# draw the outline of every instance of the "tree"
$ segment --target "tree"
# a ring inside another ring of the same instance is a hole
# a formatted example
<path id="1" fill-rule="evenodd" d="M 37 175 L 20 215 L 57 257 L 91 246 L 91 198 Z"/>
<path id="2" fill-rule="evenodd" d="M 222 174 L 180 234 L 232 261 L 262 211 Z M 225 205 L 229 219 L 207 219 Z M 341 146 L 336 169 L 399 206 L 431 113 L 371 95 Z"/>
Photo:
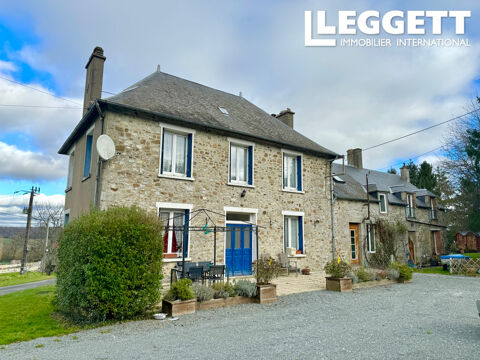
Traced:
<path id="1" fill-rule="evenodd" d="M 411 161 L 406 165 L 409 170 L 410 182 L 414 185 L 416 185 L 418 182 L 418 177 L 419 169 L 417 165 Z"/>
<path id="2" fill-rule="evenodd" d="M 443 162 L 442 166 L 449 178 L 454 188 L 455 194 L 452 200 L 451 229 L 451 233 L 464 230 L 480 231 L 480 131 L 480 111 L 476 111 L 469 117 L 450 126 L 450 131 L 445 141 L 444 150 L 446 159 Z M 480 103 L 480 98 L 478 98 L 472 103 L 472 107 L 477 110 Z"/>
<path id="3" fill-rule="evenodd" d="M 430 165 L 427 161 L 423 161 L 425 162 L 422 162 L 419 168 L 415 186 L 422 189 L 426 189 L 433 192 L 436 186 L 437 182 L 436 176 L 433 172 L 433 168 L 431 164 Z"/>
<path id="4" fill-rule="evenodd" d="M 391 167 L 388 171 L 387 169 L 387 173 L 393 174 L 397 174 L 397 170 L 395 168 Z"/>

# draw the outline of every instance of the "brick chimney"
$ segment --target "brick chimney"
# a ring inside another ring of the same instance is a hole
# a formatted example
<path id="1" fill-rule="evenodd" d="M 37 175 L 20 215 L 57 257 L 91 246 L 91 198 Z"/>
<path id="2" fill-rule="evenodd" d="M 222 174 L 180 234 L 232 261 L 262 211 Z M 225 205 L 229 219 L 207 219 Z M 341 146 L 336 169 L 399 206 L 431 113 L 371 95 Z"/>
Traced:
<path id="1" fill-rule="evenodd" d="M 363 168 L 362 153 L 362 149 L 358 148 L 354 148 L 356 149 L 351 149 L 347 150 L 347 164 L 354 167 L 361 169 Z"/>
<path id="2" fill-rule="evenodd" d="M 84 99 L 83 110 L 83 115 L 86 113 L 92 102 L 93 102 L 101 97 L 103 77 L 104 61 L 105 63 L 106 58 L 103 54 L 103 49 L 100 47 L 95 47 L 85 67 L 87 71 L 86 78 Z"/>
<path id="3" fill-rule="evenodd" d="M 403 163 L 403 167 L 399 170 L 401 170 L 401 178 L 405 181 L 409 183 L 410 183 L 410 180 L 409 167 L 406 166 L 405 163 Z"/>
<path id="4" fill-rule="evenodd" d="M 277 116 L 276 114 L 276 118 L 283 122 L 285 124 L 292 128 L 294 127 L 294 114 L 295 114 L 290 108 L 286 108 L 288 109 L 281 111 Z"/>

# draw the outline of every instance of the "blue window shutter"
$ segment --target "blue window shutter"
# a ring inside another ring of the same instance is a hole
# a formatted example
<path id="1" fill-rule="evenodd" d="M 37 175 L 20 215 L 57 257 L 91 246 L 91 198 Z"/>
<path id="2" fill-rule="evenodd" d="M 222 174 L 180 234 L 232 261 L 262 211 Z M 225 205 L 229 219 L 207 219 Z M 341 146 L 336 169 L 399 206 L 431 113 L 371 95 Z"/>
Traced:
<path id="1" fill-rule="evenodd" d="M 164 173 L 163 172 L 163 167 L 164 151 L 164 129 L 162 129 L 162 138 L 161 153 L 160 170 L 160 174 Z"/>
<path id="2" fill-rule="evenodd" d="M 302 165 L 301 156 L 297 156 L 297 190 L 300 191 L 302 190 Z"/>
<path id="3" fill-rule="evenodd" d="M 186 209 L 188 210 L 185 210 L 185 223 L 184 240 L 183 251 L 185 259 L 187 256 L 188 258 L 188 247 L 189 229 L 189 220 L 190 210 Z"/>
<path id="4" fill-rule="evenodd" d="M 91 135 L 87 135 L 86 142 L 85 160 L 84 165 L 84 177 L 86 177 L 91 174 L 90 173 L 91 163 L 92 152 L 92 148 L 93 136 Z"/>
<path id="5" fill-rule="evenodd" d="M 298 240 L 299 251 L 300 249 L 303 255 L 303 218 L 304 217 L 300 216 L 298 218 L 298 231 L 299 241 Z"/>
<path id="6" fill-rule="evenodd" d="M 249 146 L 248 149 L 248 183 L 249 185 L 253 185 L 253 146 Z"/>
<path id="7" fill-rule="evenodd" d="M 186 175 L 187 177 L 191 177 L 192 175 L 192 134 L 190 134 L 188 135 L 187 146 L 187 170 Z"/>
<path id="8" fill-rule="evenodd" d="M 65 214 L 64 226 L 66 226 L 69 222 L 69 214 Z"/>

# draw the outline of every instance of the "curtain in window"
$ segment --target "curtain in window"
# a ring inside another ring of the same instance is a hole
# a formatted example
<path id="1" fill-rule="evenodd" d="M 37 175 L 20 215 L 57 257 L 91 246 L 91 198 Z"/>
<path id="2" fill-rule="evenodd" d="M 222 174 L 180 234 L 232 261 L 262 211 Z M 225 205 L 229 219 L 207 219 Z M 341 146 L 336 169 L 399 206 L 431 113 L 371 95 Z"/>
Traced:
<path id="1" fill-rule="evenodd" d="M 185 136 L 177 135 L 176 136 L 176 150 L 175 173 L 181 174 L 185 174 L 186 172 L 186 146 L 187 142 Z"/>
<path id="2" fill-rule="evenodd" d="M 173 136 L 171 133 L 165 132 L 164 131 L 163 152 L 163 172 L 172 172 L 172 164 L 173 140 Z"/>

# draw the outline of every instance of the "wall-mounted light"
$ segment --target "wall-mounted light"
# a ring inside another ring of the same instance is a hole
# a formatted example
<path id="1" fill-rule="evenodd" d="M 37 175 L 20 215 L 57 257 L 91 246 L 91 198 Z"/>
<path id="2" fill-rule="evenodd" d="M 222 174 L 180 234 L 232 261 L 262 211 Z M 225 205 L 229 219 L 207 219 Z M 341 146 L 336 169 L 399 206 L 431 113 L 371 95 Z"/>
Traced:
<path id="1" fill-rule="evenodd" d="M 318 219 L 314 221 L 314 227 L 315 227 L 320 223 L 320 219 L 319 221 Z"/>
<path id="2" fill-rule="evenodd" d="M 243 190 L 240 196 L 242 197 L 242 198 L 246 196 L 246 189 L 243 189 Z"/>

